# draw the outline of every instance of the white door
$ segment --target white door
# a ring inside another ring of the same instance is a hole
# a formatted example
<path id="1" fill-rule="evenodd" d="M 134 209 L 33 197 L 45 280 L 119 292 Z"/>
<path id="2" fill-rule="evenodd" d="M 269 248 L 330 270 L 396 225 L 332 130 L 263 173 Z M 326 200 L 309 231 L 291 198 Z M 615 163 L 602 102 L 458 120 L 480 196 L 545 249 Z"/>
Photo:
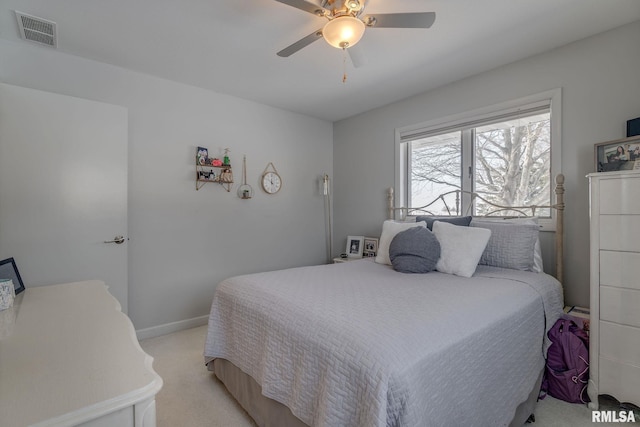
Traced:
<path id="1" fill-rule="evenodd" d="M 0 83 L 0 259 L 14 257 L 26 287 L 93 279 L 105 280 L 110 291 L 120 302 L 125 314 L 127 309 L 127 244 L 103 243 L 117 236 L 127 236 L 127 175 L 128 131 L 127 110 L 123 107 Z"/>

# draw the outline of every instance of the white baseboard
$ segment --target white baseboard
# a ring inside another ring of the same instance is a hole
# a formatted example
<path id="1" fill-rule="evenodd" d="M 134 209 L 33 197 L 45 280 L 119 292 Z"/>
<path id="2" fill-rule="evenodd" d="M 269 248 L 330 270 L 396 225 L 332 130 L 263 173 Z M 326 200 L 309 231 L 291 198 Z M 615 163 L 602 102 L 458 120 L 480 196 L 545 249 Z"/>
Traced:
<path id="1" fill-rule="evenodd" d="M 204 325 L 208 323 L 208 315 L 198 317 L 165 324 L 143 329 L 136 330 L 137 340 L 141 340 L 171 333 Z"/>

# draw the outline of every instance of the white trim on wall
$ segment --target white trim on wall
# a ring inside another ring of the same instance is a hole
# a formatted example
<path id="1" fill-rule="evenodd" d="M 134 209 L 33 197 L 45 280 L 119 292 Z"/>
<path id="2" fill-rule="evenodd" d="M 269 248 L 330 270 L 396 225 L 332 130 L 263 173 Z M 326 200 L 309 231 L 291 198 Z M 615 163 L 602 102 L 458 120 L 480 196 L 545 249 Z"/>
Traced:
<path id="1" fill-rule="evenodd" d="M 136 335 L 139 341 L 147 338 L 151 338 L 200 326 L 207 324 L 209 316 L 207 315 L 197 317 L 169 323 L 142 329 L 136 330 Z"/>

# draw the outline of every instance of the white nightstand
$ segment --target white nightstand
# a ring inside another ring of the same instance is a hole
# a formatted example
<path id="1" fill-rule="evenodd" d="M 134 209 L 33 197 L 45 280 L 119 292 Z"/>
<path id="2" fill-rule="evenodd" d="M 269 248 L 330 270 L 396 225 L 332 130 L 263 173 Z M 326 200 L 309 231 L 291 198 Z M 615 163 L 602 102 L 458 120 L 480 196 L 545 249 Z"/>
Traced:
<path id="1" fill-rule="evenodd" d="M 335 257 L 332 261 L 334 264 L 337 263 L 342 263 L 351 261 L 355 261 L 365 259 L 374 260 L 375 257 L 365 257 L 357 258 L 353 257 L 343 258 L 339 257 Z"/>
<path id="2" fill-rule="evenodd" d="M 589 308 L 574 306 L 565 306 L 563 310 L 565 314 L 568 314 L 574 317 L 589 319 L 590 317 L 590 312 Z"/>

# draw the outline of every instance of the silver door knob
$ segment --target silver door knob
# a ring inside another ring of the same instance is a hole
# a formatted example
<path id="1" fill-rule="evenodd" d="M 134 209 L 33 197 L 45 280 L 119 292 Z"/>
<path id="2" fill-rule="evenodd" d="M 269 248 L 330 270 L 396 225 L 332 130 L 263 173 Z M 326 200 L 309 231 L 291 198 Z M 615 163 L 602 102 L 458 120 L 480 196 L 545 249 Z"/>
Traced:
<path id="1" fill-rule="evenodd" d="M 117 236 L 112 240 L 108 241 L 104 241 L 104 243 L 110 243 L 123 244 L 126 239 L 122 236 Z"/>

